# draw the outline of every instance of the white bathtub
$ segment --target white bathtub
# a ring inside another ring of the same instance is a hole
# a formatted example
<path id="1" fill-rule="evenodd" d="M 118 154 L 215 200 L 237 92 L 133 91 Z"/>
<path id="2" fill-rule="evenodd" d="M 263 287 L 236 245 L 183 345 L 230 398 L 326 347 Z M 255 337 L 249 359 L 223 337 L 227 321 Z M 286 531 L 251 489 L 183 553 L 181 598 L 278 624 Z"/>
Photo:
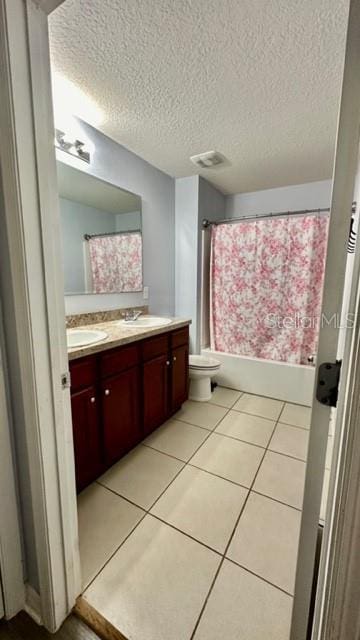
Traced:
<path id="1" fill-rule="evenodd" d="M 201 350 L 203 355 L 213 357 L 220 361 L 222 365 L 220 372 L 216 377 L 218 384 L 250 393 L 256 394 L 304 405 L 311 406 L 312 402 L 315 373 L 315 367 L 277 362 L 262 359 L 224 353 L 205 348 Z"/>

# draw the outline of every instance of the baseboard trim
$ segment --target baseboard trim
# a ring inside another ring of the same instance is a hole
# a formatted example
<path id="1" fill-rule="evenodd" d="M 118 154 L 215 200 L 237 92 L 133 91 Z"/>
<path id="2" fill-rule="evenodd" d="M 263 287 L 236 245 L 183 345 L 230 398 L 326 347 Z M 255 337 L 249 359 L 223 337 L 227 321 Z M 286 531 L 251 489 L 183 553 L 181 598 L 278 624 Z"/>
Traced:
<path id="1" fill-rule="evenodd" d="M 73 612 L 76 615 L 92 629 L 102 640 L 129 640 L 118 630 L 107 620 L 88 602 L 81 596 L 77 600 Z"/>
<path id="2" fill-rule="evenodd" d="M 43 624 L 41 612 L 41 601 L 39 593 L 30 585 L 26 583 L 25 588 L 25 604 L 24 609 L 29 616 L 39 625 L 42 626 Z"/>

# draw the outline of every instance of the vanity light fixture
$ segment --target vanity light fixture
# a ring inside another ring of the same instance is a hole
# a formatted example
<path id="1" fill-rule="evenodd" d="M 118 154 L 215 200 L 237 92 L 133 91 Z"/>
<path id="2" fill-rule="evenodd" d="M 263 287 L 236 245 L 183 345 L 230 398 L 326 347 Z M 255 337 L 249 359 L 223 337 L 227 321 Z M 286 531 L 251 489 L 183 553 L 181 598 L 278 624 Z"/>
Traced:
<path id="1" fill-rule="evenodd" d="M 75 141 L 71 141 L 66 138 L 66 133 L 59 129 L 55 129 L 55 146 L 63 151 L 88 163 L 90 163 L 90 153 L 85 148 L 85 143 L 77 139 Z"/>

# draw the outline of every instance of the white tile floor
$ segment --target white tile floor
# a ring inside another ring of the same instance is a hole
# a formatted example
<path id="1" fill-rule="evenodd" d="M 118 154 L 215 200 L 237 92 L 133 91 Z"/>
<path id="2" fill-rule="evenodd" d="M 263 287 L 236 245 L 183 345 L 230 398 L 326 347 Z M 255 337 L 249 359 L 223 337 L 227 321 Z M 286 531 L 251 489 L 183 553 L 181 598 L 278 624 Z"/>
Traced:
<path id="1" fill-rule="evenodd" d="M 126 636 L 134 640 L 217 640 L 221 638 L 255 640 L 288 640 L 290 623 L 307 449 L 310 412 L 308 408 L 218 387 L 209 403 L 187 402 L 177 414 L 79 496 L 79 534 L 85 599 Z"/>

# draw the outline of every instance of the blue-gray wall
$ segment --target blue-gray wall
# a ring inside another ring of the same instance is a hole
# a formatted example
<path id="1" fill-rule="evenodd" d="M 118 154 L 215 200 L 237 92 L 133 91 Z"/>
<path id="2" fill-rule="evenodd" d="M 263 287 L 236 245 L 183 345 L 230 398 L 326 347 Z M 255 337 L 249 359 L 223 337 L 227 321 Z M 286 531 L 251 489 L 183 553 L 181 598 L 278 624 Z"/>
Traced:
<path id="1" fill-rule="evenodd" d="M 60 207 L 63 253 L 64 283 L 65 293 L 84 293 L 86 287 L 83 246 L 85 233 L 92 234 L 116 232 L 116 216 L 114 213 L 102 211 L 86 205 L 63 198 L 59 199 Z"/>
<path id="2" fill-rule="evenodd" d="M 63 253 L 64 285 L 66 294 L 83 294 L 86 290 L 86 283 L 84 261 L 84 235 L 110 233 L 118 231 L 141 230 L 141 212 L 134 212 L 117 214 L 107 211 L 100 210 L 90 206 L 64 198 L 59 198 L 60 207 Z"/>
<path id="3" fill-rule="evenodd" d="M 218 220 L 225 217 L 225 196 L 203 178 L 198 176 L 177 179 L 175 187 L 175 234 L 176 240 L 175 263 L 175 313 L 180 316 L 189 317 L 193 320 L 190 329 L 190 345 L 192 353 L 199 353 L 201 345 L 201 311 L 202 293 L 201 289 L 202 271 L 202 221 L 204 217 L 213 220 Z"/>
<path id="4" fill-rule="evenodd" d="M 193 320 L 190 329 L 190 349 L 196 352 L 197 340 L 197 314 L 198 273 L 198 175 L 176 179 L 175 192 L 175 236 L 176 240 L 175 257 L 175 315 L 185 317 L 189 317 Z"/>
<path id="5" fill-rule="evenodd" d="M 326 180 L 314 182 L 269 189 L 254 192 L 240 193 L 227 196 L 226 201 L 226 218 L 240 217 L 247 214 L 254 215 L 270 212 L 277 212 L 287 210 L 307 209 L 319 207 L 325 208 L 330 206 L 332 182 L 331 180 Z"/>
<path id="6" fill-rule="evenodd" d="M 118 214 L 116 216 L 116 231 L 130 231 L 141 230 L 141 211 L 134 212 Z"/>
<path id="7" fill-rule="evenodd" d="M 175 241 L 175 182 L 173 178 L 165 174 L 81 120 L 75 119 L 79 134 L 92 149 L 91 161 L 89 165 L 61 151 L 57 151 L 57 158 L 63 162 L 138 195 L 142 198 L 143 265 L 144 271 L 144 284 L 150 288 L 150 311 L 157 314 L 173 314 L 175 297 L 174 286 Z M 66 296 L 65 301 L 67 313 L 78 313 L 102 309 L 107 309 L 145 303 L 141 292 L 131 294 L 109 294 L 74 296 Z"/>

